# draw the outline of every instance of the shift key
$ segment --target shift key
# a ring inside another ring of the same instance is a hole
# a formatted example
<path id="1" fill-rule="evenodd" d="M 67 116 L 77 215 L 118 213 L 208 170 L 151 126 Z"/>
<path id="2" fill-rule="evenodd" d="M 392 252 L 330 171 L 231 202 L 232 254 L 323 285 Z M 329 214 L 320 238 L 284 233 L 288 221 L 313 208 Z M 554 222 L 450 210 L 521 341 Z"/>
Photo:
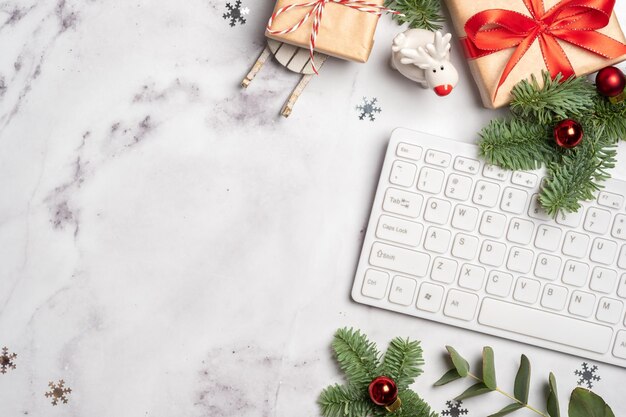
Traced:
<path id="1" fill-rule="evenodd" d="M 414 276 L 423 277 L 426 275 L 430 261 L 430 256 L 424 253 L 405 249 L 385 244 L 379 242 L 375 242 L 372 247 L 369 260 L 371 265 Z"/>

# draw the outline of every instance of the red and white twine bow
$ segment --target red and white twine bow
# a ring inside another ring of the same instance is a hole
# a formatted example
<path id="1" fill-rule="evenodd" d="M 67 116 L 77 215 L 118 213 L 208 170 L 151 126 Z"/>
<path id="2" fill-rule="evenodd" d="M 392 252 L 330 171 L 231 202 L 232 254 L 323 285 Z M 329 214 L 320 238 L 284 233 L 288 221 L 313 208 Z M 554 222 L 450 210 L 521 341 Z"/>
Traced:
<path id="1" fill-rule="evenodd" d="M 365 12 L 379 16 L 386 12 L 394 14 L 402 14 L 380 5 L 372 3 L 368 3 L 362 0 L 315 0 L 305 3 L 298 3 L 285 6 L 275 11 L 270 18 L 267 25 L 267 32 L 274 35 L 281 35 L 291 33 L 296 31 L 307 22 L 310 17 L 313 16 L 313 23 L 310 38 L 309 47 L 311 64 L 316 75 L 318 73 L 314 60 L 314 51 L 316 39 L 319 31 L 325 6 L 328 3 L 334 3 L 354 9 L 360 12 Z M 294 8 L 312 8 L 302 18 L 301 20 L 292 26 L 285 29 L 272 29 L 273 22 L 278 16 Z"/>

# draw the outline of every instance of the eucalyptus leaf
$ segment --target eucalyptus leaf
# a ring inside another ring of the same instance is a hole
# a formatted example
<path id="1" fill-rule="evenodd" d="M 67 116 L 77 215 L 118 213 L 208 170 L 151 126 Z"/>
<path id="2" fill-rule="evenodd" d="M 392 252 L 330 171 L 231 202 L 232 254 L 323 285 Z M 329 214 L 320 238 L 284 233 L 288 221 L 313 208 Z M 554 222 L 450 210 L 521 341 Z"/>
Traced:
<path id="1" fill-rule="evenodd" d="M 492 348 L 488 346 L 483 348 L 483 381 L 488 388 L 494 391 L 497 387 L 495 367 L 494 352 Z"/>
<path id="2" fill-rule="evenodd" d="M 491 389 L 486 386 L 482 381 L 471 386 L 467 389 L 461 394 L 455 398 L 455 401 L 460 401 L 476 396 L 482 395 L 492 391 Z"/>
<path id="3" fill-rule="evenodd" d="M 447 372 L 436 382 L 435 382 L 434 386 L 441 386 L 453 381 L 463 378 L 459 374 L 455 368 L 451 369 Z"/>
<path id="4" fill-rule="evenodd" d="M 556 381 L 554 374 L 551 372 L 549 376 L 549 392 L 547 402 L 547 412 L 550 417 L 560 417 L 560 409 Z"/>
<path id="5" fill-rule="evenodd" d="M 596 394 L 586 389 L 578 387 L 571 394 L 569 405 L 569 411 L 568 413 L 569 417 L 615 417 L 614 413 L 602 398 Z"/>
<path id="6" fill-rule="evenodd" d="M 469 364 L 454 348 L 450 346 L 446 346 L 446 348 L 449 353 L 454 366 L 461 377 L 465 377 L 468 375 L 470 368 Z"/>
<path id="7" fill-rule="evenodd" d="M 524 407 L 525 406 L 517 402 L 515 403 L 510 404 L 499 411 L 497 413 L 489 415 L 488 417 L 501 417 L 507 415 Z"/>
<path id="8" fill-rule="evenodd" d="M 528 403 L 529 392 L 531 371 L 530 363 L 528 359 L 525 355 L 522 355 L 520 365 L 515 379 L 514 388 L 514 394 L 515 398 L 524 404 Z"/>

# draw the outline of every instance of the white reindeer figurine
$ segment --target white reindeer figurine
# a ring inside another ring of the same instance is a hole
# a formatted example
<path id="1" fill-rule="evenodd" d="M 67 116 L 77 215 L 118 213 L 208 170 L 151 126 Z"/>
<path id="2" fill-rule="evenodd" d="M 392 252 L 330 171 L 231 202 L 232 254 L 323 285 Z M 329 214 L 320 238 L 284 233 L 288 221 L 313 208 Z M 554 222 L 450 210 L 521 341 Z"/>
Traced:
<path id="1" fill-rule="evenodd" d="M 439 31 L 434 33 L 423 29 L 410 29 L 397 35 L 393 40 L 391 66 L 406 77 L 418 83 L 423 87 L 433 89 L 438 96 L 447 96 L 458 83 L 458 73 L 450 61 L 450 44 L 451 34 L 442 35 Z"/>

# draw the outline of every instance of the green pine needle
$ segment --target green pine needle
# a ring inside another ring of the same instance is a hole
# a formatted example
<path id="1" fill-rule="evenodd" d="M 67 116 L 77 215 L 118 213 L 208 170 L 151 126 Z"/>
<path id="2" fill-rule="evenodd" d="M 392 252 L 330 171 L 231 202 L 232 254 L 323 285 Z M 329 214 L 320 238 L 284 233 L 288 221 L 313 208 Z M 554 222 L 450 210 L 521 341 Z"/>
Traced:
<path id="1" fill-rule="evenodd" d="M 423 352 L 419 341 L 411 341 L 407 339 L 396 338 L 392 340 L 384 357 L 381 374 L 385 375 L 393 379 L 396 383 L 399 390 L 403 390 L 413 383 L 416 377 L 420 376 L 422 372 L 421 367 L 424 363 L 422 355 Z"/>
<path id="2" fill-rule="evenodd" d="M 439 417 L 439 414 L 433 411 L 432 410 L 428 403 L 425 402 L 418 394 L 411 390 L 400 391 L 399 395 L 398 395 L 401 401 L 402 407 L 396 411 L 391 413 L 383 408 L 376 408 L 374 413 L 376 417 Z"/>
<path id="3" fill-rule="evenodd" d="M 618 104 L 612 104 L 605 98 L 598 95 L 594 101 L 594 109 L 592 121 L 595 126 L 602 127 L 605 135 L 609 139 L 616 140 L 626 140 L 626 100 Z"/>
<path id="4" fill-rule="evenodd" d="M 564 80 L 561 74 L 552 79 L 549 72 L 543 71 L 543 83 L 541 87 L 534 74 L 530 80 L 524 80 L 517 84 L 511 91 L 513 98 L 511 105 L 511 111 L 523 118 L 532 118 L 543 124 L 552 123 L 570 117 L 579 117 L 593 109 L 596 92 L 594 86 L 582 77 L 578 78 L 574 77 Z"/>
<path id="5" fill-rule="evenodd" d="M 357 390 L 354 386 L 331 385 L 322 391 L 318 401 L 323 417 L 367 417 L 371 412 L 373 403 L 367 397 L 364 392 Z"/>
<path id="6" fill-rule="evenodd" d="M 393 19 L 397 21 L 399 25 L 408 23 L 410 28 L 419 28 L 433 31 L 441 29 L 444 19 L 440 11 L 441 7 L 440 0 L 385 0 L 385 7 L 392 9 L 405 15 L 393 15 Z"/>
<path id="7" fill-rule="evenodd" d="M 556 155 L 554 149 L 553 140 L 547 140 L 547 134 L 546 127 L 535 123 L 515 119 L 505 120 L 495 119 L 480 132 L 480 154 L 489 164 L 493 164 L 509 170 L 534 170 L 555 159 Z"/>
<path id="8" fill-rule="evenodd" d="M 373 379 L 377 376 L 376 372 L 379 366 L 379 353 L 374 343 L 369 341 L 366 336 L 362 334 L 357 330 L 344 328 L 338 330 L 335 335 L 332 346 L 341 369 L 345 372 L 348 382 L 357 388 L 366 388 Z"/>

